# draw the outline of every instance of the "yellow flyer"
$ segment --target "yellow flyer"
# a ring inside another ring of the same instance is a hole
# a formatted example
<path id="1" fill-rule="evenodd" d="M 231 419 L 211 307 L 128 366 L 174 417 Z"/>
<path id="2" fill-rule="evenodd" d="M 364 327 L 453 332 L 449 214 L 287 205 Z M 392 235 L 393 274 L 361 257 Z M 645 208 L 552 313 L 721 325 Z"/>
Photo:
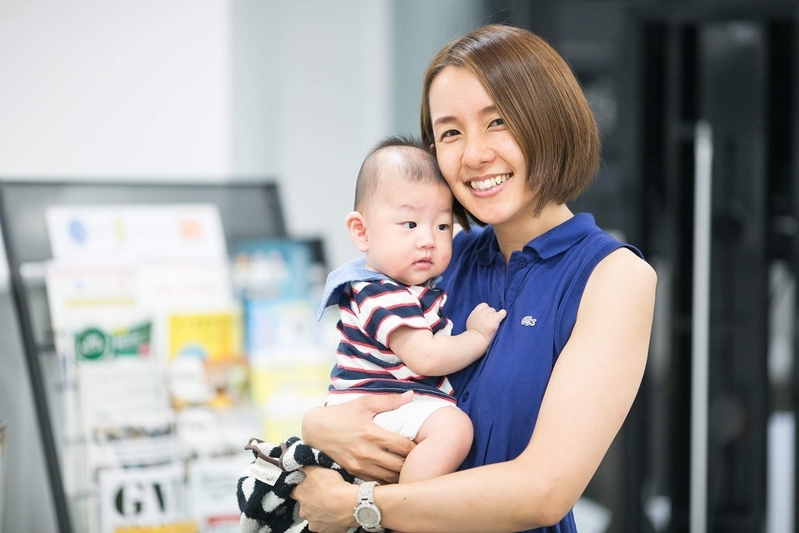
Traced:
<path id="1" fill-rule="evenodd" d="M 168 356 L 169 360 L 185 355 L 192 355 L 201 357 L 204 361 L 215 361 L 231 359 L 238 359 L 243 357 L 242 344 L 242 332 L 241 315 L 236 309 L 219 312 L 195 313 L 185 313 L 171 314 L 168 318 Z"/>
<path id="2" fill-rule="evenodd" d="M 198 531 L 197 525 L 192 521 L 185 521 L 169 524 L 150 526 L 136 526 L 122 527 L 114 529 L 114 533 L 197 533 Z"/>
<path id="3" fill-rule="evenodd" d="M 243 336 L 241 314 L 236 307 L 224 310 L 192 313 L 174 312 L 166 316 L 168 373 L 169 389 L 174 408 L 181 409 L 190 405 L 202 405 L 214 408 L 226 409 L 246 398 L 248 375 L 246 355 L 243 350 Z"/>

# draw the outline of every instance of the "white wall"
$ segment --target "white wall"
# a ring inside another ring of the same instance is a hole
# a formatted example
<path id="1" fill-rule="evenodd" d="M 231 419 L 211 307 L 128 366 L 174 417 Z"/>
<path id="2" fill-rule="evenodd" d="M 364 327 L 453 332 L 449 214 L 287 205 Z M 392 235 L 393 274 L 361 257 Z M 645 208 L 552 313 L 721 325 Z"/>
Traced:
<path id="1" fill-rule="evenodd" d="M 222 0 L 138 0 L 134 2 L 105 2 L 101 0 L 73 0 L 65 3 L 52 0 L 0 1 L 0 177 L 112 177 L 143 178 L 228 176 L 230 171 L 230 44 L 229 3 Z"/>
<path id="2" fill-rule="evenodd" d="M 344 218 L 352 208 L 355 181 L 362 158 L 373 144 L 391 131 L 389 99 L 392 63 L 390 46 L 392 34 L 388 0 L 304 0 L 300 2 L 268 2 L 245 0 L 234 3 L 233 59 L 233 174 L 238 175 L 272 175 L 278 180 L 289 232 L 294 236 L 322 236 L 332 266 L 358 255 L 345 233 Z"/>

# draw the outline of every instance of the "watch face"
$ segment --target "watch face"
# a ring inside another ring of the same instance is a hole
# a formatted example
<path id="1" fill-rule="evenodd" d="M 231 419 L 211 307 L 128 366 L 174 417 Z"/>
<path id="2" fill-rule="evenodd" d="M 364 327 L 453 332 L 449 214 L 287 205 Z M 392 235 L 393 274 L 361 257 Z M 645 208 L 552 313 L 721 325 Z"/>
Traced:
<path id="1" fill-rule="evenodd" d="M 379 522 L 380 518 L 377 510 L 373 507 L 365 506 L 357 508 L 356 519 L 362 526 L 371 527 L 376 526 Z"/>

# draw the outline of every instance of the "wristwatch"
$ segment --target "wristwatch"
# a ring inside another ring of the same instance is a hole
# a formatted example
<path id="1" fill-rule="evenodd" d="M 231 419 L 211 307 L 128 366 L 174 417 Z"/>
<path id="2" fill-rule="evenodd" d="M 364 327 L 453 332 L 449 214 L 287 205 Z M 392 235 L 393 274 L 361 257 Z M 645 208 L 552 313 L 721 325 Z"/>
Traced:
<path id="1" fill-rule="evenodd" d="M 375 482 L 364 482 L 359 486 L 358 497 L 358 504 L 354 509 L 353 516 L 362 529 L 369 533 L 383 533 L 385 529 L 380 525 L 381 517 L 381 513 L 374 503 L 374 496 L 373 498 L 374 487 L 379 484 Z"/>

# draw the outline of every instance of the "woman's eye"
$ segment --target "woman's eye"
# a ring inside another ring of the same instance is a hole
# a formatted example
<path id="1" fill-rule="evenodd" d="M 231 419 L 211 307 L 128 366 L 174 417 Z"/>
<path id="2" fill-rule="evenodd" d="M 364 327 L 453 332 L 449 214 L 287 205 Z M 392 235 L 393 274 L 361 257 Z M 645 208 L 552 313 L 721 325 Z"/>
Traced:
<path id="1" fill-rule="evenodd" d="M 458 130 L 451 129 L 451 130 L 444 131 L 440 136 L 441 141 L 442 140 L 449 137 L 453 137 L 459 134 Z"/>
<path id="2" fill-rule="evenodd" d="M 489 125 L 489 127 L 496 126 L 500 126 L 504 125 L 504 119 L 500 118 L 496 118 L 498 119 L 494 119 Z"/>
<path id="3" fill-rule="evenodd" d="M 440 224 L 437 226 L 439 230 L 443 231 L 447 231 L 449 229 L 450 225 L 448 224 Z"/>
<path id="4" fill-rule="evenodd" d="M 407 228 L 408 229 L 413 229 L 418 226 L 417 225 L 415 222 L 408 221 L 401 224 L 403 226 Z"/>

